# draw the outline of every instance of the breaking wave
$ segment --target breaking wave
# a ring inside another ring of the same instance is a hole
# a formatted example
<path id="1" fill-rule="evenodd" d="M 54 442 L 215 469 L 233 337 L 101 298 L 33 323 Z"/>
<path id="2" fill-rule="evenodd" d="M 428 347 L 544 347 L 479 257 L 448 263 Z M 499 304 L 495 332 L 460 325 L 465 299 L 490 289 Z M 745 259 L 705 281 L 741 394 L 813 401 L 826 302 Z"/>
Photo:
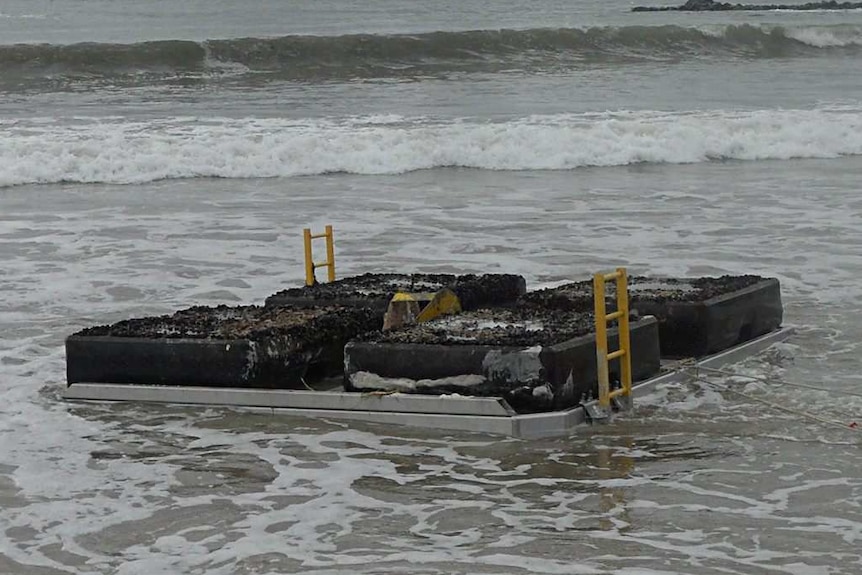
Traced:
<path id="1" fill-rule="evenodd" d="M 443 121 L 395 116 L 355 118 L 341 121 L 321 120 L 173 118 L 149 121 L 132 121 L 121 118 L 79 118 L 72 124 L 53 119 L 0 122 L 0 186 L 60 182 L 139 183 L 163 179 L 203 177 L 242 178 L 285 177 L 331 173 L 392 174 L 441 167 L 461 167 L 492 170 L 567 170 L 590 166 L 615 166 L 639 163 L 693 163 L 717 160 L 779 160 L 797 158 L 828 158 L 862 154 L 862 109 L 854 106 L 803 110 L 720 111 L 679 113 L 631 112 L 537 116 L 499 122 L 463 120 Z"/>
<path id="2" fill-rule="evenodd" d="M 791 57 L 837 49 L 857 53 L 862 45 L 862 25 L 834 25 L 787 27 L 740 25 L 707 27 L 651 26 L 509 30 L 485 30 L 388 35 L 359 34 L 338 36 L 288 36 L 276 38 L 245 38 L 204 41 L 172 40 L 124 44 L 83 43 L 70 45 L 26 44 L 0 46 L 0 75 L 34 77 L 46 76 L 105 76 L 143 72 L 186 73 L 224 68 L 276 73 L 286 78 L 309 79 L 336 77 L 365 77 L 434 71 L 477 70 L 506 66 L 554 66 L 718 56 L 757 58 Z"/>

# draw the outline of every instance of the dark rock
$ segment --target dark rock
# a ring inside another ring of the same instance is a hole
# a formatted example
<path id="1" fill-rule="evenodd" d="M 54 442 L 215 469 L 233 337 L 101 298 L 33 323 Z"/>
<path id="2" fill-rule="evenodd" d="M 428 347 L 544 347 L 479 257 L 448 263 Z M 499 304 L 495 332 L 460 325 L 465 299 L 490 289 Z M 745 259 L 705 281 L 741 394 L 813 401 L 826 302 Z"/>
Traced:
<path id="1" fill-rule="evenodd" d="M 687 11 L 759 11 L 782 10 L 804 11 L 813 10 L 853 10 L 862 8 L 862 2 L 838 2 L 834 0 L 819 2 L 810 2 L 803 4 L 734 4 L 723 2 L 717 2 L 713 0 L 688 0 L 685 4 L 678 6 L 663 6 L 659 7 L 647 6 L 637 6 L 631 9 L 635 12 Z"/>

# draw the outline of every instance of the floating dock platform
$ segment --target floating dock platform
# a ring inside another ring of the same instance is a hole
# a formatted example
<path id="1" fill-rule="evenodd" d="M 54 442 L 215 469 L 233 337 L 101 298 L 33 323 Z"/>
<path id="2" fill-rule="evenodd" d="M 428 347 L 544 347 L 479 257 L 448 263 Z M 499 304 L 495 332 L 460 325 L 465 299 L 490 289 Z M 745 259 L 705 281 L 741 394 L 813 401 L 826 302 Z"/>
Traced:
<path id="1" fill-rule="evenodd" d="M 456 395 L 429 396 L 398 393 L 383 395 L 339 391 L 279 390 L 218 387 L 135 385 L 77 382 L 71 384 L 64 390 L 64 398 L 71 400 L 152 402 L 174 404 L 230 406 L 281 415 L 411 426 L 456 431 L 488 433 L 526 439 L 571 434 L 589 420 L 588 412 L 597 403 L 593 401 L 564 410 L 520 415 L 502 398 L 460 396 Z M 646 393 L 657 385 L 683 381 L 688 377 L 686 369 L 701 367 L 718 368 L 747 359 L 792 335 L 793 327 L 783 327 L 720 352 L 687 364 L 676 362 L 665 363 L 660 374 L 634 385 L 632 390 L 635 397 Z"/>
<path id="2" fill-rule="evenodd" d="M 166 316 L 133 319 L 82 330 L 66 339 L 67 375 L 66 399 L 231 406 L 293 415 L 488 433 L 527 438 L 570 433 L 585 420 L 606 421 L 614 408 L 630 408 L 632 398 L 655 385 L 684 378 L 689 367 L 718 367 L 750 356 L 789 336 L 793 329 L 781 328 L 782 308 L 778 280 L 756 276 L 686 279 L 633 277 L 630 297 L 626 269 L 595 274 L 592 282 L 574 282 L 554 288 L 527 293 L 525 279 L 519 275 L 369 274 L 336 280 L 331 225 L 318 236 L 305 229 L 306 287 L 278 291 L 261 306 L 194 307 Z M 315 263 L 311 256 L 311 239 L 327 239 L 327 260 Z M 316 267 L 328 268 L 329 283 L 319 284 L 314 274 Z"/>

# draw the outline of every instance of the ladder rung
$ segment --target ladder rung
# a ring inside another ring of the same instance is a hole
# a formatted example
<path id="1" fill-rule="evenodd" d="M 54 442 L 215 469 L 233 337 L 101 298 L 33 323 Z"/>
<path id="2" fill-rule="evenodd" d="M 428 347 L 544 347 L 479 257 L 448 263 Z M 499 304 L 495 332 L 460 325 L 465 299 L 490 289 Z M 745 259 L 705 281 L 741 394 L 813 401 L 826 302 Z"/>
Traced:
<path id="1" fill-rule="evenodd" d="M 312 239 L 324 238 L 328 236 L 328 234 L 324 232 L 325 233 L 315 234 L 311 234 L 310 237 Z"/>
<path id="2" fill-rule="evenodd" d="M 610 361 L 617 358 L 624 356 L 626 354 L 626 350 L 622 349 L 619 349 L 619 350 L 612 352 L 607 355 L 607 360 Z"/>
<path id="3" fill-rule="evenodd" d="M 617 271 L 606 274 L 603 275 L 603 280 L 608 281 L 615 280 L 621 277 L 621 273 L 619 270 Z"/>
<path id="4" fill-rule="evenodd" d="M 605 318 L 608 322 L 621 318 L 623 316 L 623 312 L 621 311 L 617 311 L 606 315 Z"/>
<path id="5" fill-rule="evenodd" d="M 620 388 L 615 390 L 609 392 L 609 393 L 608 397 L 612 399 L 613 398 L 617 396 L 625 394 L 627 390 L 624 388 Z"/>
<path id="6" fill-rule="evenodd" d="M 325 267 L 331 265 L 331 262 L 327 260 L 327 261 L 318 262 L 314 262 L 313 265 L 315 268 L 320 267 Z"/>

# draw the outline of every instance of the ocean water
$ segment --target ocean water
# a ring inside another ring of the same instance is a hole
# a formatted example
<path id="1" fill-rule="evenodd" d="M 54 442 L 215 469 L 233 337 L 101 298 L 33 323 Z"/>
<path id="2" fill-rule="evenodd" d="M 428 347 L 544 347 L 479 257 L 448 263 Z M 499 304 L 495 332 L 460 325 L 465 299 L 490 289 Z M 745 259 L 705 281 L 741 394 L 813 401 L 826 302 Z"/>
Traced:
<path id="1" fill-rule="evenodd" d="M 632 14 L 624 1 L 451 1 L 3 0 L 0 14 L 0 573 L 19 574 L 429 574 L 848 575 L 862 573 L 862 489 L 860 353 L 862 298 L 862 12 Z M 532 441 L 287 417 L 217 408 L 67 403 L 59 397 L 65 384 L 64 337 L 84 327 L 201 304 L 252 304 L 303 279 L 301 228 L 334 225 L 339 275 L 376 271 L 521 273 L 533 288 L 623 265 L 636 274 L 691 276 L 752 272 L 781 279 L 787 324 L 797 326 L 796 336 L 732 370 L 657 389 L 610 425 L 584 428 L 569 437 Z"/>

